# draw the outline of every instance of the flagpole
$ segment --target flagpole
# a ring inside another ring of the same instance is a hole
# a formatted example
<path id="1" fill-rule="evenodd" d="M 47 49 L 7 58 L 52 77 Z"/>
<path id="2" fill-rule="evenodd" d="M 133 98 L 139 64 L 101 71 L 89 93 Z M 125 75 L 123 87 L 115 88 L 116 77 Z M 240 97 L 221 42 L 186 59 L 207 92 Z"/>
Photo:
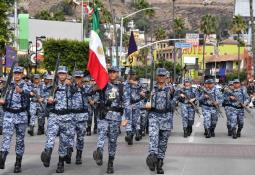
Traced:
<path id="1" fill-rule="evenodd" d="M 83 0 L 82 0 L 81 5 L 82 10 L 81 8 L 81 14 L 82 26 L 81 35 L 82 33 L 81 38 L 82 42 L 84 39 L 84 8 L 83 4 L 84 4 Z"/>

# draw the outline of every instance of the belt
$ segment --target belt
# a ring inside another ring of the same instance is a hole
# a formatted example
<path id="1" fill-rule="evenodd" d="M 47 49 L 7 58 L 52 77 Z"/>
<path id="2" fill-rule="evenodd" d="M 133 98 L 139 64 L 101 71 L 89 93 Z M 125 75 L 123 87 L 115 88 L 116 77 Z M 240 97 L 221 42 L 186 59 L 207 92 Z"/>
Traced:
<path id="1" fill-rule="evenodd" d="M 131 100 L 131 102 L 129 103 L 134 104 L 140 102 L 142 100 Z"/>
<path id="2" fill-rule="evenodd" d="M 161 110 L 153 108 L 152 110 L 151 108 L 151 112 L 162 113 L 166 113 L 171 112 L 173 111 L 169 109 L 163 110 Z"/>
<path id="3" fill-rule="evenodd" d="M 66 115 L 71 113 L 71 110 L 64 109 L 62 110 L 57 110 L 53 109 L 49 112 L 51 112 L 58 115 Z"/>
<path id="4" fill-rule="evenodd" d="M 119 112 L 123 112 L 123 109 L 122 108 L 112 107 L 106 107 L 105 109 L 108 111 Z"/>
<path id="5" fill-rule="evenodd" d="M 26 108 L 14 109 L 8 108 L 4 108 L 4 112 L 5 111 L 12 113 L 16 113 L 25 112 L 28 110 Z"/>
<path id="6" fill-rule="evenodd" d="M 89 111 L 86 109 L 73 109 L 72 108 L 71 113 L 76 113 L 74 114 L 81 113 L 87 113 Z"/>

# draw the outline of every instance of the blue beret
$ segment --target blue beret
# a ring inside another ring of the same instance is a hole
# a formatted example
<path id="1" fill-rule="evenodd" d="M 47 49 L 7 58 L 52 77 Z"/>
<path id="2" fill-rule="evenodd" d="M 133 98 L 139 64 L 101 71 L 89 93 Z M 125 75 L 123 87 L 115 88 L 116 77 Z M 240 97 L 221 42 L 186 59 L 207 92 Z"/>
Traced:
<path id="1" fill-rule="evenodd" d="M 15 68 L 14 66 L 13 72 L 16 73 L 23 73 L 24 69 L 24 68 L 20 66 L 16 66 Z"/>
<path id="2" fill-rule="evenodd" d="M 156 73 L 156 75 L 161 75 L 166 76 L 167 74 L 167 70 L 164 68 L 157 68 Z"/>
<path id="3" fill-rule="evenodd" d="M 68 72 L 68 68 L 65 66 L 59 66 L 57 74 L 58 73 L 67 73 Z"/>

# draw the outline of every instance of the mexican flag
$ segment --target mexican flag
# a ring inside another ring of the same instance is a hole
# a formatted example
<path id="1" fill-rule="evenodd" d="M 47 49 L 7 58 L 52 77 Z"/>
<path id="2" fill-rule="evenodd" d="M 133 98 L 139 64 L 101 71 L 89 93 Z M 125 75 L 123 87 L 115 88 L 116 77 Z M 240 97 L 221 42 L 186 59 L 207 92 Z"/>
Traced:
<path id="1" fill-rule="evenodd" d="M 100 38 L 98 34 L 99 30 L 99 14 L 96 8 L 95 11 L 93 14 L 93 25 L 90 38 L 89 49 L 89 59 L 87 67 L 88 71 L 89 69 L 90 74 L 92 77 L 96 82 L 99 88 L 102 89 L 106 86 L 109 80 L 108 78 L 108 74 L 105 57 L 103 46 Z"/>

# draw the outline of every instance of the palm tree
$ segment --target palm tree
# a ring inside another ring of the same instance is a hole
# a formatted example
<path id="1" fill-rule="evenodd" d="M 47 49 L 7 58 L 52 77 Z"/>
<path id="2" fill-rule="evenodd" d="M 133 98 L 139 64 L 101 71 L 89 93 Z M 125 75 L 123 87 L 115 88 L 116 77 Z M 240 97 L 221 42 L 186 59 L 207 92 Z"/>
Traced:
<path id="1" fill-rule="evenodd" d="M 239 15 L 238 16 L 234 16 L 233 21 L 232 19 L 231 29 L 230 29 L 232 33 L 237 34 L 238 36 L 238 43 L 239 41 L 238 46 L 238 78 L 240 78 L 240 51 L 241 43 L 242 43 L 240 39 L 240 34 L 244 33 L 247 29 L 247 25 L 243 17 Z"/>
<path id="2" fill-rule="evenodd" d="M 154 32 L 154 36 L 157 41 L 161 40 L 166 38 L 166 30 L 162 27 L 158 27 Z"/>
<path id="3" fill-rule="evenodd" d="M 174 19 L 173 29 L 175 33 L 179 35 L 179 39 L 181 34 L 184 30 L 185 28 L 185 22 L 183 18 L 178 18 Z"/>
<path id="4" fill-rule="evenodd" d="M 214 34 L 216 31 L 218 24 L 216 17 L 211 15 L 206 15 L 202 17 L 200 24 L 200 30 L 204 35 L 203 52 L 203 72 L 205 69 L 205 51 L 206 39 L 210 34 Z"/>

